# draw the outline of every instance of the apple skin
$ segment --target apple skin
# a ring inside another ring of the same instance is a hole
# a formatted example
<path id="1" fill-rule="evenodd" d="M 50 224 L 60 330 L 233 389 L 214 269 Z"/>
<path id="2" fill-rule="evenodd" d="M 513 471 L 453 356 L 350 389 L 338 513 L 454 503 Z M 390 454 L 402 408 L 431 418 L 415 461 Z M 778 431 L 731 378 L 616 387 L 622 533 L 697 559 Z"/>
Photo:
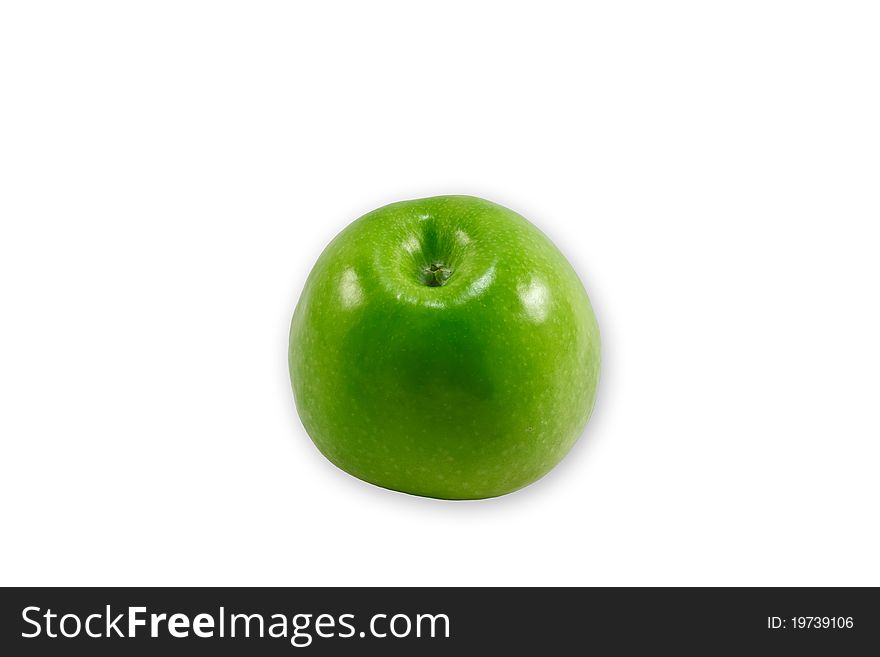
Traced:
<path id="1" fill-rule="evenodd" d="M 303 425 L 319 450 L 340 469 L 379 486 L 416 495 L 447 499 L 478 499 L 502 495 L 526 486 L 546 474 L 566 455 L 583 431 L 593 407 L 600 366 L 600 334 L 587 294 L 575 271 L 550 240 L 523 217 L 502 206 L 471 196 L 440 196 L 391 204 L 364 215 L 344 229 L 325 249 L 312 270 L 293 315 L 289 346 L 289 366 L 296 404 Z"/>

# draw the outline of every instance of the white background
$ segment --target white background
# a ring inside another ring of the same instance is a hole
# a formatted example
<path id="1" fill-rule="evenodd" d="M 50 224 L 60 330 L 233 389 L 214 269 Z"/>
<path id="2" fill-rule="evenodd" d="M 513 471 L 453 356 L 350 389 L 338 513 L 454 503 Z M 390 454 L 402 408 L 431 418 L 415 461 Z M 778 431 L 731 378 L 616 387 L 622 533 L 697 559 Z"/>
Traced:
<path id="1" fill-rule="evenodd" d="M 444 2 L 7 2 L 0 11 L 0 516 L 2 584 L 359 585 L 880 585 L 880 482 L 880 10 L 870 2 Z M 586 281 L 602 329 L 604 368 L 595 414 L 581 442 L 557 469 L 537 484 L 502 499 L 459 504 L 416 498 L 371 487 L 335 469 L 315 450 L 297 419 L 286 368 L 288 322 L 307 274 L 326 242 L 355 217 L 390 201 L 443 193 L 471 193 L 505 204 L 530 218 L 558 243 Z"/>

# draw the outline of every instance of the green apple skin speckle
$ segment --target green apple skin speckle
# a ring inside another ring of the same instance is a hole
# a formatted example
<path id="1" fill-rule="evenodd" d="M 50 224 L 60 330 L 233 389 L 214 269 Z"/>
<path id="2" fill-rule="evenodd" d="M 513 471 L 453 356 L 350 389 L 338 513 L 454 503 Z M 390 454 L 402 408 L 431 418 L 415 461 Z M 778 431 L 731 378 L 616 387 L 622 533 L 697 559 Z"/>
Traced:
<path id="1" fill-rule="evenodd" d="M 544 234 L 517 213 L 485 200 L 467 196 L 442 196 L 394 203 L 376 210 L 351 223 L 324 250 L 311 272 L 292 318 L 289 346 L 289 367 L 297 409 L 307 432 L 321 452 L 342 470 L 379 486 L 416 495 L 447 499 L 478 499 L 503 495 L 528 485 L 546 474 L 564 457 L 582 433 L 593 408 L 600 366 L 599 330 L 584 287 L 567 260 Z"/>

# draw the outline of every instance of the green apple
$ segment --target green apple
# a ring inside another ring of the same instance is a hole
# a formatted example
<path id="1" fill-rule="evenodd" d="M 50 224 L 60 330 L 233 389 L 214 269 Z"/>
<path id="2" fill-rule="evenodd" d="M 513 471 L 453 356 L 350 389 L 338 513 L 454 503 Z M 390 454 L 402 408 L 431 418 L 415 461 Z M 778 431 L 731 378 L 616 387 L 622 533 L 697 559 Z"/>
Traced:
<path id="1" fill-rule="evenodd" d="M 308 433 L 322 454 L 344 471 L 379 486 L 418 495 L 448 499 L 477 499 L 502 495 L 526 486 L 546 474 L 564 457 L 582 433 L 593 407 L 600 366 L 599 330 L 584 287 L 567 260 L 544 234 L 517 213 L 486 200 L 465 196 L 442 196 L 390 204 L 367 214 L 346 227 L 325 249 L 309 276 L 293 316 L 289 344 L 289 366 L 298 413 Z"/>

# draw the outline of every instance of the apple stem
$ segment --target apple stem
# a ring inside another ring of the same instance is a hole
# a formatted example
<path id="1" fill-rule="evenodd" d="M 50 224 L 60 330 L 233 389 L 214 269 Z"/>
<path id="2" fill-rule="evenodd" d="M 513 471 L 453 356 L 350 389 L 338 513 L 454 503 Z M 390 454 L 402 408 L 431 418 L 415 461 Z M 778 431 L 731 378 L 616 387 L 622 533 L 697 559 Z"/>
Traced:
<path id="1" fill-rule="evenodd" d="M 452 270 L 447 267 L 444 263 L 439 262 L 435 262 L 423 270 L 423 281 L 427 286 L 434 287 L 438 287 L 445 284 L 452 274 Z"/>

